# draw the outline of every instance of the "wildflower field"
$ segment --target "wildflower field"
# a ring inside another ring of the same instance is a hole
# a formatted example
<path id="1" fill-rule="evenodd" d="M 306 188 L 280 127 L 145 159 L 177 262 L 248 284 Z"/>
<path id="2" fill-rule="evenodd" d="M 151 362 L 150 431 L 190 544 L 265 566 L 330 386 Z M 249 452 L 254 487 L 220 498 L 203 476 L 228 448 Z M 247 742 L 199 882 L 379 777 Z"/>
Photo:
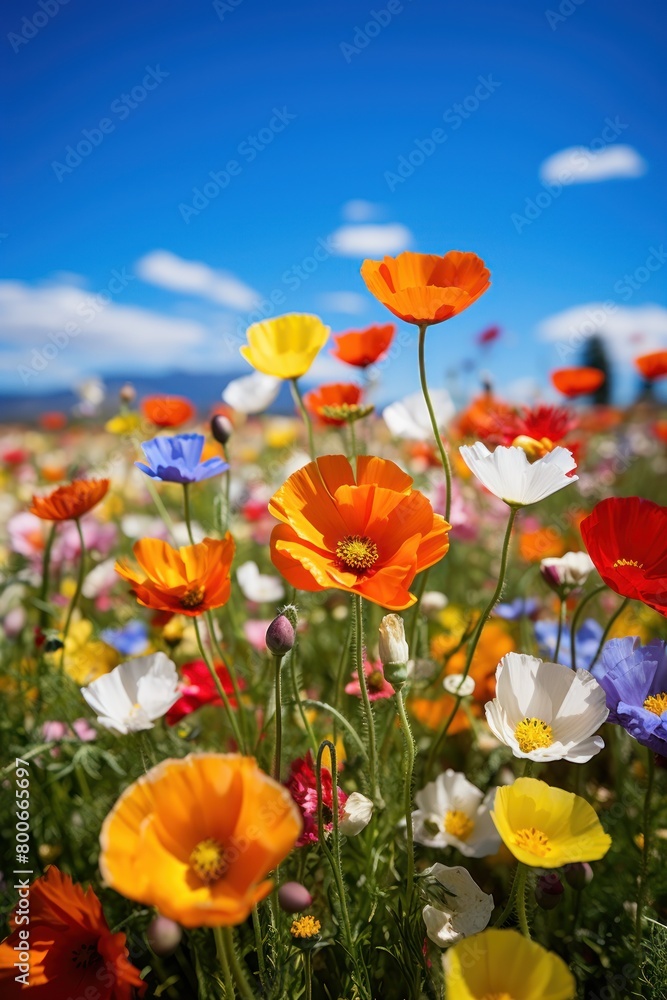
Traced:
<path id="1" fill-rule="evenodd" d="M 476 253 L 451 251 L 441 256 L 407 252 L 361 265 L 362 282 L 387 310 L 386 324 L 334 336 L 317 316 L 293 313 L 251 325 L 242 352 L 249 374 L 224 385 L 218 407 L 203 413 L 184 396 L 142 398 L 127 384 L 113 416 L 48 414 L 32 427 L 6 426 L 0 432 L 1 575 L 2 914 L 0 996 L 57 1000 L 129 1000 L 133 997 L 320 1000 L 600 1000 L 667 997 L 667 506 L 667 419 L 658 402 L 667 372 L 666 350 L 636 359 L 645 392 L 624 410 L 591 402 L 605 375 L 596 367 L 570 367 L 551 374 L 562 404 L 521 406 L 486 387 L 457 411 L 429 365 L 429 344 L 488 290 L 491 274 Z M 421 392 L 378 408 L 384 359 L 397 358 L 420 375 Z M 349 382 L 304 388 L 313 360 L 328 349 L 349 366 Z M 269 411 L 284 382 L 293 390 L 293 412 L 273 416 Z"/>

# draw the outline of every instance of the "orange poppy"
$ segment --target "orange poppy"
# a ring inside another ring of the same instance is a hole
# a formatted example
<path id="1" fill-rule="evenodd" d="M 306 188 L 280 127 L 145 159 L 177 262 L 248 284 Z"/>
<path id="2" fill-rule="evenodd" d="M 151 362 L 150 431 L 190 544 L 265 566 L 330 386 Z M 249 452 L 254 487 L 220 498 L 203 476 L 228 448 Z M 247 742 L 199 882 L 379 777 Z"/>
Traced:
<path id="1" fill-rule="evenodd" d="M 355 419 L 370 410 L 359 405 L 363 391 L 359 386 L 349 383 L 332 383 L 323 385 L 318 388 L 307 393 L 304 397 L 304 403 L 309 412 L 316 417 L 323 423 L 338 426 L 345 424 L 350 419 Z"/>
<path id="2" fill-rule="evenodd" d="M 346 363 L 361 368 L 365 368 L 377 361 L 387 352 L 395 333 L 395 325 L 390 323 L 385 325 L 373 325 L 360 331 L 350 331 L 333 336 L 336 345 L 330 352 L 333 356 Z"/>
<path id="3" fill-rule="evenodd" d="M 667 419 L 663 419 L 655 422 L 653 426 L 653 431 L 656 437 L 664 443 L 667 444 Z"/>
<path id="4" fill-rule="evenodd" d="M 37 998 L 95 997 L 99 1000 L 128 1000 L 135 995 L 143 995 L 146 988 L 139 975 L 139 971 L 128 960 L 125 934 L 111 932 L 104 916 L 100 902 L 91 888 L 85 889 L 51 865 L 44 874 L 29 886 L 29 896 L 23 900 L 30 908 L 21 907 L 22 921 L 17 920 L 18 906 L 10 920 L 10 934 L 0 946 L 0 990 L 5 1000 L 12 1000 L 28 994 Z M 23 919 L 29 913 L 29 937 Z"/>
<path id="5" fill-rule="evenodd" d="M 662 350 L 650 353 L 635 358 L 635 364 L 640 374 L 648 381 L 653 381 L 663 377 L 667 376 L 667 350 Z"/>
<path id="6" fill-rule="evenodd" d="M 67 418 L 65 414 L 60 411 L 48 411 L 40 415 L 38 419 L 39 424 L 42 429 L 48 431 L 55 431 L 63 429 L 67 423 Z"/>
<path id="7" fill-rule="evenodd" d="M 602 386 L 605 381 L 605 373 L 598 368 L 586 367 L 573 367 L 555 370 L 551 374 L 552 385 L 567 398 L 572 398 L 593 393 Z"/>
<path id="8" fill-rule="evenodd" d="M 108 479 L 75 480 L 70 484 L 59 487 L 43 497 L 34 496 L 29 512 L 40 518 L 51 521 L 60 521 L 77 519 L 89 511 L 100 502 L 107 493 L 110 483 Z"/>
<path id="9" fill-rule="evenodd" d="M 561 532 L 556 528 L 547 526 L 533 530 L 525 530 L 521 532 L 519 546 L 521 558 L 527 562 L 538 562 L 547 557 L 560 557 L 566 552 L 567 546 Z"/>
<path id="10" fill-rule="evenodd" d="M 143 399 L 141 403 L 141 409 L 145 417 L 158 427 L 172 428 L 181 426 L 193 418 L 196 411 L 192 403 L 186 397 L 163 395 L 155 395 Z"/>
<path id="11" fill-rule="evenodd" d="M 274 527 L 271 537 L 271 557 L 275 566 L 292 586 L 307 591 L 318 591 L 331 588 L 358 594 L 389 610 L 404 610 L 417 600 L 408 590 L 417 573 L 439 561 L 447 553 L 449 524 L 434 511 L 425 496 L 412 488 L 412 479 L 392 461 L 363 455 L 357 459 L 356 476 L 349 462 L 342 455 L 324 456 L 292 474 L 269 502 L 269 511 L 283 523 Z"/>
<path id="12" fill-rule="evenodd" d="M 469 437 L 483 441 L 500 439 L 501 431 L 507 420 L 512 418 L 514 411 L 512 407 L 495 396 L 490 388 L 472 400 L 466 409 L 461 412 L 457 419 L 457 426 L 459 434 L 463 437 Z"/>
<path id="13" fill-rule="evenodd" d="M 258 768 L 254 758 L 214 753 L 197 753 L 178 760 L 166 759 L 126 789 L 104 821 L 101 832 L 100 868 L 105 881 L 123 896 L 149 906 L 186 927 L 236 925 L 246 920 L 255 904 L 266 897 L 274 885 L 265 876 L 291 852 L 303 828 L 300 813 L 288 791 Z"/>
<path id="14" fill-rule="evenodd" d="M 471 252 L 451 251 L 443 256 L 405 251 L 394 258 L 386 256 L 383 261 L 365 260 L 361 268 L 361 275 L 371 293 L 395 315 L 406 322 L 422 325 L 436 324 L 453 317 L 468 307 L 488 289 L 490 273 L 481 258 Z"/>
<path id="15" fill-rule="evenodd" d="M 149 608 L 195 617 L 208 610 L 224 605 L 229 598 L 231 587 L 229 573 L 235 550 L 234 542 L 229 531 L 221 541 L 206 537 L 202 542 L 175 549 L 163 540 L 153 538 L 141 539 L 134 544 L 133 551 L 139 565 L 139 571 L 120 559 L 115 565 L 116 572 L 129 582 L 138 602 Z"/>

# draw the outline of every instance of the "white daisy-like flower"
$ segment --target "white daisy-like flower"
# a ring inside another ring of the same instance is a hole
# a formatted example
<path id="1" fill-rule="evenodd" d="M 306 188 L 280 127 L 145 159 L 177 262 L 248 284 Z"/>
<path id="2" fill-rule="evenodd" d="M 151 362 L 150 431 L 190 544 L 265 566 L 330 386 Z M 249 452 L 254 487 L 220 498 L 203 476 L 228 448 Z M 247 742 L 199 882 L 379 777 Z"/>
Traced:
<path id="1" fill-rule="evenodd" d="M 282 379 L 259 372 L 255 372 L 230 381 L 222 392 L 222 400 L 238 412 L 246 414 L 253 414 L 263 412 L 274 402 L 278 395 L 282 384 Z"/>
<path id="2" fill-rule="evenodd" d="M 236 571 L 237 580 L 242 591 L 247 600 L 257 603 L 272 602 L 279 601 L 284 595 L 284 588 L 279 578 L 271 575 L 262 574 L 254 561 L 247 561 L 239 566 Z"/>
<path id="3" fill-rule="evenodd" d="M 559 557 L 548 557 L 541 560 L 540 565 L 541 574 L 548 583 L 556 589 L 562 589 L 568 591 L 581 587 L 585 584 L 590 574 L 595 568 L 594 564 L 588 553 L 579 551 L 570 551 Z"/>
<path id="4" fill-rule="evenodd" d="M 354 791 L 347 797 L 340 820 L 339 827 L 341 833 L 348 836 L 354 836 L 361 832 L 368 824 L 372 818 L 373 808 L 373 801 L 361 793 Z"/>
<path id="5" fill-rule="evenodd" d="M 152 655 L 131 659 L 119 665 L 81 689 L 83 697 L 97 715 L 97 720 L 100 725 L 123 734 L 153 728 L 155 720 L 162 717 L 180 697 L 179 678 L 174 664 L 162 651 Z"/>
<path id="6" fill-rule="evenodd" d="M 432 427 L 427 407 L 422 392 L 419 391 L 389 405 L 382 411 L 382 416 L 392 435 L 397 438 L 421 441 L 432 436 Z M 438 427 L 443 430 L 454 416 L 455 408 L 449 393 L 443 389 L 431 391 L 431 399 Z"/>
<path id="7" fill-rule="evenodd" d="M 459 450 L 465 463 L 479 481 L 492 493 L 510 506 L 528 506 L 542 500 L 577 480 L 577 476 L 569 475 L 577 466 L 571 451 L 559 446 L 532 463 L 522 448 L 499 446 L 492 452 L 480 441 L 471 446 L 461 446 Z"/>
<path id="8" fill-rule="evenodd" d="M 487 927 L 494 907 L 493 896 L 483 892 L 466 869 L 460 866 L 449 867 L 437 862 L 422 873 L 423 884 L 427 893 L 438 905 L 425 905 L 422 911 L 428 937 L 438 946 L 444 948 L 454 944 L 466 937 L 479 933 Z"/>
<path id="9" fill-rule="evenodd" d="M 442 683 L 445 691 L 449 694 L 463 698 L 471 696 L 474 692 L 475 688 L 475 682 L 472 677 L 461 674 L 450 674 L 445 676 Z"/>
<path id="10" fill-rule="evenodd" d="M 483 857 L 495 854 L 500 846 L 500 839 L 490 815 L 497 789 L 492 789 L 485 795 L 461 773 L 448 769 L 414 795 L 417 808 L 413 813 L 414 841 L 429 847 L 441 848 L 454 847 L 467 857 Z"/>
<path id="11" fill-rule="evenodd" d="M 496 697 L 485 705 L 487 722 L 494 735 L 512 750 L 515 756 L 536 761 L 565 760 L 580 763 L 587 762 L 604 747 L 603 738 L 594 735 L 608 716 L 605 692 L 589 671 L 582 669 L 574 671 L 564 665 L 546 662 L 533 656 L 511 652 L 502 657 L 496 672 Z"/>

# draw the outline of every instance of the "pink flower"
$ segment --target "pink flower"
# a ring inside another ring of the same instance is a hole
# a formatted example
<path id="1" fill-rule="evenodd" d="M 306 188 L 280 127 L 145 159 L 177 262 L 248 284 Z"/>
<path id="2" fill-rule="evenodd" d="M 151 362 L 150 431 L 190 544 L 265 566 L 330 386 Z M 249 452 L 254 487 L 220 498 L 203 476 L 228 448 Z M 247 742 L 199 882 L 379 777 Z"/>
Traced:
<path id="1" fill-rule="evenodd" d="M 81 519 L 81 526 L 85 544 L 87 551 L 92 551 L 101 556 L 107 556 L 114 547 L 117 537 L 117 530 L 114 524 L 99 522 L 95 516 L 89 516 Z M 53 550 L 52 557 L 56 565 L 77 562 L 80 555 L 80 540 L 74 522 L 69 521 L 64 523 L 57 536 Z"/>
<path id="2" fill-rule="evenodd" d="M 49 529 L 48 523 L 26 511 L 14 515 L 7 524 L 7 528 L 11 550 L 25 557 L 35 564 L 41 563 Z"/>
<path id="3" fill-rule="evenodd" d="M 249 619 L 244 624 L 244 630 L 245 636 L 250 645 L 257 650 L 262 652 L 266 652 L 266 632 L 268 627 L 271 623 L 271 619 Z"/>
<path id="4" fill-rule="evenodd" d="M 317 789 L 315 763 L 312 752 L 308 751 L 304 757 L 295 759 L 291 764 L 289 777 L 285 785 L 302 814 L 304 828 L 296 846 L 301 846 L 318 841 Z M 323 766 L 321 770 L 323 813 L 324 828 L 329 832 L 332 828 L 333 789 L 330 769 Z M 348 798 L 339 786 L 338 793 L 339 816 L 342 817 L 344 805 Z"/>
<path id="5" fill-rule="evenodd" d="M 42 729 L 42 739 L 47 742 L 54 742 L 62 740 L 67 736 L 68 728 L 65 723 L 55 720 L 43 722 Z"/>
<path id="6" fill-rule="evenodd" d="M 80 718 L 73 721 L 72 726 L 72 730 L 81 742 L 90 742 L 96 740 L 97 732 L 85 718 Z"/>
<path id="7" fill-rule="evenodd" d="M 366 660 L 364 663 L 364 672 L 368 689 L 369 699 L 371 701 L 393 697 L 395 692 L 391 684 L 385 679 L 383 666 L 380 661 L 371 662 Z M 361 697 L 361 689 L 359 681 L 355 674 L 352 681 L 347 684 L 345 688 L 346 693 L 354 696 Z"/>

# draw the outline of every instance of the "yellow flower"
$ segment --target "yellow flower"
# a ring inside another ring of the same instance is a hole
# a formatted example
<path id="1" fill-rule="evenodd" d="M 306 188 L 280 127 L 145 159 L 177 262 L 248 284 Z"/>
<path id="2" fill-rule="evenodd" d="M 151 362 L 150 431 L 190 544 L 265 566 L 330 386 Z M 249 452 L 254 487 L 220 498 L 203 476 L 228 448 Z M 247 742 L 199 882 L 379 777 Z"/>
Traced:
<path id="1" fill-rule="evenodd" d="M 316 315 L 292 313 L 250 325 L 247 331 L 248 345 L 240 348 L 241 354 L 255 369 L 265 374 L 285 379 L 299 378 L 308 371 L 315 357 L 327 340 L 330 331 Z"/>
<path id="2" fill-rule="evenodd" d="M 444 963 L 447 1000 L 573 1000 L 576 993 L 575 980 L 562 959 L 514 930 L 499 930 L 491 929 L 462 940 L 447 951 L 444 957 Z"/>
<path id="3" fill-rule="evenodd" d="M 120 661 L 119 655 L 115 649 L 100 640 L 91 641 L 93 626 L 90 621 L 82 619 L 72 621 L 65 644 L 64 653 L 64 670 L 76 684 L 85 686 L 98 677 L 112 670 Z M 54 666 L 59 665 L 62 653 L 59 649 L 48 657 Z"/>
<path id="4" fill-rule="evenodd" d="M 141 423 L 141 416 L 137 413 L 132 411 L 123 414 L 119 414 L 108 420 L 105 426 L 105 431 L 117 435 L 129 435 L 138 430 Z"/>
<path id="5" fill-rule="evenodd" d="M 569 863 L 599 860 L 608 852 L 612 839 L 605 833 L 593 808 L 585 799 L 565 790 L 549 786 L 546 782 L 522 776 L 509 786 L 499 787 L 496 794 L 492 818 L 505 845 L 520 862 L 542 868 L 557 868 Z"/>

